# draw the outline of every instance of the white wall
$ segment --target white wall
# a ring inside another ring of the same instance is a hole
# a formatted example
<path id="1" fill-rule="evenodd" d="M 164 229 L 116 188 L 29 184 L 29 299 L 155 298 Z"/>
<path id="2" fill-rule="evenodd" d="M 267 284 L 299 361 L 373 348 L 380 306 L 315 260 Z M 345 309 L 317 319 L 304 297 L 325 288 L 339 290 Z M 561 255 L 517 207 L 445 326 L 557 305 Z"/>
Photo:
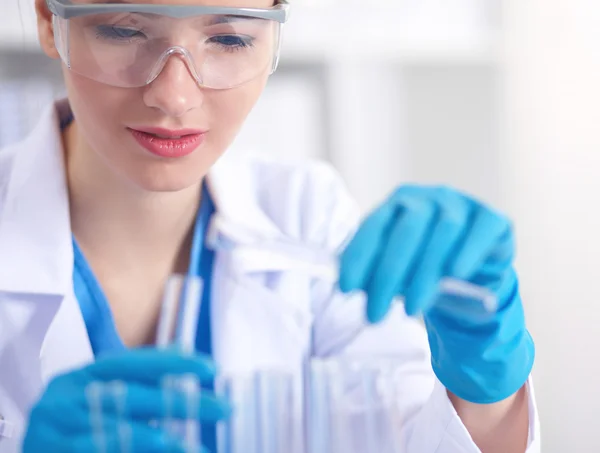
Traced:
<path id="1" fill-rule="evenodd" d="M 523 291 L 530 325 L 538 345 L 538 357 L 535 372 L 542 421 L 544 453 L 591 453 L 600 451 L 600 438 L 597 421 L 600 408 L 599 372 L 600 322 L 600 128 L 600 2 L 593 0 L 511 0 L 506 3 L 507 72 L 507 115 L 511 130 L 505 172 L 511 210 L 517 223 Z"/>

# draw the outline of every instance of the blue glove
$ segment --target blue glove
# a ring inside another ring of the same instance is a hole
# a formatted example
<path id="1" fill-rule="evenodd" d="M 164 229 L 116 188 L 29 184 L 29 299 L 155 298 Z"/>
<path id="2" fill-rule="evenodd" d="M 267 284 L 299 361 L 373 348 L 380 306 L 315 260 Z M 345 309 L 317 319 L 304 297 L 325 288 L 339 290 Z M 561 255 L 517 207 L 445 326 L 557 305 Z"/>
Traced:
<path id="1" fill-rule="evenodd" d="M 162 429 L 152 426 L 151 421 L 162 420 L 165 415 L 165 398 L 161 391 L 161 383 L 166 376 L 193 375 L 201 382 L 213 378 L 215 371 L 212 364 L 204 358 L 183 356 L 173 351 L 161 351 L 153 349 L 140 349 L 126 352 L 117 356 L 103 358 L 88 367 L 57 377 L 50 382 L 41 398 L 31 411 L 28 425 L 22 448 L 23 453 L 51 452 L 56 453 L 97 453 L 101 451 L 109 453 L 120 453 L 117 421 L 126 422 L 128 429 L 129 453 L 176 452 L 185 453 L 185 448 L 179 440 L 168 436 Z M 115 411 L 115 405 L 103 404 L 104 431 L 106 442 L 103 450 L 99 450 L 94 435 L 86 393 L 86 389 L 91 383 L 120 381 L 126 384 L 126 398 L 121 409 L 123 416 Z M 205 393 L 200 393 L 197 420 L 215 422 L 229 416 L 230 408 L 227 403 Z M 174 394 L 169 410 L 174 419 L 186 418 L 186 402 L 183 394 Z"/>
<path id="2" fill-rule="evenodd" d="M 500 401 L 517 392 L 527 380 L 534 362 L 534 344 L 526 328 L 516 274 L 513 268 L 514 246 L 511 224 L 506 218 L 477 202 L 451 189 L 407 186 L 395 191 L 390 198 L 366 219 L 342 255 L 340 267 L 340 289 L 345 292 L 360 290 L 367 294 L 367 319 L 374 323 L 382 321 L 396 296 L 403 296 L 407 315 L 423 314 L 430 344 L 433 370 L 448 390 L 464 400 L 482 404 Z M 490 290 L 497 296 L 498 310 L 486 317 L 475 316 L 467 312 L 447 309 L 449 303 L 459 303 L 458 296 L 440 293 L 440 280 L 445 277 L 456 278 Z"/>

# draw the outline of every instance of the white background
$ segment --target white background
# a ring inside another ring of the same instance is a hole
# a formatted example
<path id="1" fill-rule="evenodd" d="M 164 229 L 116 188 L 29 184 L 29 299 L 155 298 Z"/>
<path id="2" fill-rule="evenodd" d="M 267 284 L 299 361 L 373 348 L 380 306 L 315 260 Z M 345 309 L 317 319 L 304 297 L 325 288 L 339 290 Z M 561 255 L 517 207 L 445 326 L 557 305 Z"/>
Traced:
<path id="1" fill-rule="evenodd" d="M 518 264 L 529 324 L 539 349 L 535 375 L 543 432 L 544 453 L 592 453 L 600 451 L 596 414 L 600 413 L 600 393 L 597 389 L 600 309 L 600 265 L 600 149 L 600 2 L 594 0 L 440 0 L 293 0 L 295 10 L 286 31 L 283 62 L 236 142 L 237 147 L 290 156 L 318 157 L 333 161 L 364 208 L 369 209 L 400 182 L 448 183 L 464 189 L 508 212 L 515 221 L 519 250 Z M 22 0 L 20 15 L 15 0 L 0 0 L 7 13 L 0 16 L 0 142 L 15 140 L 31 127 L 43 105 L 60 87 L 59 68 L 36 52 L 32 0 Z M 18 79 L 20 91 L 12 85 Z"/>

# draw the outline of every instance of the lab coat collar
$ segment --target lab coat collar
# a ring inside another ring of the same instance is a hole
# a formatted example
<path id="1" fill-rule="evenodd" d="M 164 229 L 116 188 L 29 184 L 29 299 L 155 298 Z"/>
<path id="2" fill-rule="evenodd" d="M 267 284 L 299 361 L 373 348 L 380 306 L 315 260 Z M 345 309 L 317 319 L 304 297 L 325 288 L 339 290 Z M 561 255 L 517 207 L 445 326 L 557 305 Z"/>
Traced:
<path id="1" fill-rule="evenodd" d="M 214 219 L 219 219 L 218 226 L 232 226 L 237 230 L 247 231 L 269 239 L 278 239 L 286 236 L 267 214 L 258 202 L 260 188 L 256 186 L 261 183 L 255 172 L 249 170 L 252 164 L 247 157 L 227 152 L 220 159 L 211 169 L 206 178 L 208 189 L 215 205 L 215 212 Z M 238 235 L 230 239 L 243 242 L 243 237 Z M 217 222 L 213 221 L 212 226 L 217 226 Z"/>
<path id="2" fill-rule="evenodd" d="M 306 262 L 296 255 L 295 246 L 304 247 L 300 238 L 292 236 L 270 216 L 271 212 L 267 203 L 261 201 L 261 195 L 265 189 L 264 170 L 269 167 L 268 158 L 255 155 L 245 155 L 227 152 L 211 170 L 206 179 L 209 191 L 214 200 L 216 208 L 209 225 L 206 238 L 207 246 L 214 249 L 227 252 L 230 257 L 229 268 L 232 273 L 246 275 L 263 272 L 301 270 L 306 266 Z M 274 207 L 279 211 L 287 209 L 290 201 L 282 198 L 281 205 Z M 277 190 L 277 186 L 273 185 L 273 190 Z"/>
<path id="3" fill-rule="evenodd" d="M 69 114 L 69 108 L 66 102 L 59 102 L 48 109 L 30 136 L 23 142 L 4 150 L 0 160 L 7 159 L 13 162 L 3 162 L 2 166 L 11 170 L 4 186 L 4 197 L 0 198 L 0 291 L 17 293 L 63 295 L 72 283 L 72 272 L 73 262 L 69 208 L 69 201 L 61 136 L 59 124 L 62 118 Z"/>

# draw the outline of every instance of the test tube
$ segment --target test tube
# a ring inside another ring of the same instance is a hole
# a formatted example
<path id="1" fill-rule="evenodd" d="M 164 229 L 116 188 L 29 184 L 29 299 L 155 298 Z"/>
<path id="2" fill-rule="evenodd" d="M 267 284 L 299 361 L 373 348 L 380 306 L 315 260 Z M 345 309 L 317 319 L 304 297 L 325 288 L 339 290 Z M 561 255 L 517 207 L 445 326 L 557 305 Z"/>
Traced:
<path id="1" fill-rule="evenodd" d="M 116 423 L 117 437 L 119 453 L 132 453 L 132 438 L 131 427 L 127 421 L 126 412 L 126 408 L 127 388 L 125 383 L 121 381 L 112 381 L 104 384 L 104 392 L 114 406 L 114 411 Z"/>
<path id="2" fill-rule="evenodd" d="M 166 283 L 157 330 L 156 345 L 161 348 L 177 345 L 182 352 L 189 353 L 194 353 L 201 302 L 203 283 L 201 277 L 193 276 L 172 275 Z"/>
<path id="3" fill-rule="evenodd" d="M 331 422 L 336 419 L 331 417 L 331 413 L 332 409 L 330 403 L 332 389 L 331 384 L 337 382 L 330 376 L 338 370 L 327 369 L 337 364 L 332 361 L 326 361 L 317 359 L 310 362 L 308 389 L 309 394 L 308 401 L 308 414 L 307 412 L 309 438 L 307 442 L 311 453 L 329 453 L 331 446 L 331 438 L 337 429 Z"/>
<path id="4" fill-rule="evenodd" d="M 196 376 L 188 376 L 183 378 L 183 392 L 186 403 L 186 411 L 185 432 L 184 441 L 187 453 L 200 453 L 201 449 L 201 433 L 200 424 L 198 420 L 198 415 L 200 412 L 200 407 L 201 385 Z"/>
<path id="5" fill-rule="evenodd" d="M 264 453 L 292 453 L 297 448 L 298 436 L 298 426 L 296 417 L 295 386 L 293 373 L 265 371 L 257 374 L 255 380 L 257 399 L 257 414 L 259 437 L 259 452 Z"/>
<path id="6" fill-rule="evenodd" d="M 403 428 L 397 408 L 397 396 L 394 363 L 384 358 L 359 360 L 337 359 L 312 360 L 311 365 L 311 386 L 309 410 L 311 425 L 309 433 L 311 453 L 329 453 L 333 452 L 356 453 L 404 453 L 402 440 Z"/>
<path id="7" fill-rule="evenodd" d="M 496 295 L 491 291 L 486 288 L 461 280 L 449 278 L 441 279 L 440 286 L 440 292 L 446 297 L 440 298 L 436 308 L 440 310 L 460 315 L 460 314 L 481 317 L 486 317 L 492 315 L 498 308 Z"/>
<path id="8" fill-rule="evenodd" d="M 234 413 L 228 420 L 217 424 L 218 453 L 257 453 L 257 422 L 255 416 L 256 396 L 254 392 L 254 379 L 252 374 L 231 376 L 219 376 L 215 383 L 215 392 L 230 401 L 234 408 Z"/>
<path id="9" fill-rule="evenodd" d="M 303 453 L 303 431 L 298 381 L 292 373 L 264 370 L 245 375 L 219 378 L 216 391 L 230 400 L 234 407 L 234 414 L 227 422 L 222 422 L 218 428 L 219 453 Z"/>
<path id="10" fill-rule="evenodd" d="M 184 375 L 182 376 L 169 376 L 165 377 L 162 383 L 162 390 L 164 401 L 165 412 L 163 420 L 164 429 L 172 436 L 181 439 L 185 448 L 187 453 L 199 452 L 201 444 L 201 435 L 200 424 L 198 421 L 199 408 L 201 391 L 201 385 L 197 377 L 193 375 Z M 175 417 L 175 404 L 183 399 L 185 406 L 185 418 Z"/>
<path id="11" fill-rule="evenodd" d="M 92 431 L 92 435 L 95 446 L 96 453 L 108 453 L 108 449 L 106 435 L 104 428 L 103 403 L 103 382 L 94 381 L 86 386 L 85 391 L 86 398 L 89 408 L 90 420 Z"/>
<path id="12" fill-rule="evenodd" d="M 186 354 L 193 354 L 195 349 L 203 283 L 201 277 L 193 276 L 171 275 L 166 284 L 157 331 L 156 340 L 156 346 L 163 349 L 172 346 L 177 346 L 178 350 Z M 200 396 L 202 391 L 201 384 L 196 376 L 185 375 L 183 376 L 166 376 L 162 383 L 162 389 L 165 400 L 165 413 L 163 424 L 166 430 L 183 441 L 188 453 L 199 451 L 201 443 L 201 427 L 197 419 L 199 412 Z M 184 399 L 186 407 L 186 416 L 184 420 L 175 417 L 174 410 L 174 405 L 180 396 Z"/>
<path id="13" fill-rule="evenodd" d="M 108 453 L 114 451 L 113 443 L 109 444 L 106 430 L 109 426 L 105 417 L 105 408 L 110 407 L 110 411 L 114 419 L 115 423 L 116 436 L 111 437 L 116 440 L 119 453 L 130 453 L 132 449 L 131 427 L 127 421 L 126 412 L 126 406 L 127 388 L 125 383 L 121 381 L 102 382 L 98 381 L 93 381 L 85 389 L 86 398 L 90 409 L 90 419 L 93 438 L 96 450 L 96 453 Z"/>

